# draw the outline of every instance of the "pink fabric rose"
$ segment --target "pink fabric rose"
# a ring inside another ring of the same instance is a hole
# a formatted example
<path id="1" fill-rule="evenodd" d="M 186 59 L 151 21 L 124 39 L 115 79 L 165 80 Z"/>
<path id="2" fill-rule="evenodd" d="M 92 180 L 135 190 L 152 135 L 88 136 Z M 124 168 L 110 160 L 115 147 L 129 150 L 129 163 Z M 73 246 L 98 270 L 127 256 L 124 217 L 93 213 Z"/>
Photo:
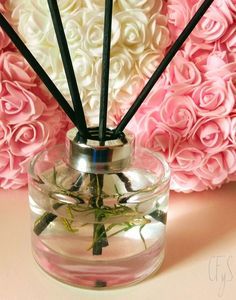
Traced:
<path id="1" fill-rule="evenodd" d="M 233 116 L 231 119 L 230 133 L 230 137 L 229 138 L 232 143 L 232 144 L 236 145 L 236 116 Z"/>
<path id="2" fill-rule="evenodd" d="M 3 3 L 6 1 L 0 0 L 0 11 L 1 13 L 4 12 L 5 9 L 4 8 Z"/>
<path id="3" fill-rule="evenodd" d="M 201 78 L 201 74 L 194 63 L 185 58 L 183 52 L 179 52 L 175 57 L 172 62 L 169 66 L 166 73 L 167 79 L 171 85 L 171 89 L 175 91 L 176 94 L 186 93 L 190 91 L 201 83 L 202 79 Z"/>
<path id="4" fill-rule="evenodd" d="M 6 125 L 0 120 L 0 149 L 3 149 L 4 145 L 8 140 L 11 132 L 11 130 L 10 126 Z"/>
<path id="5" fill-rule="evenodd" d="M 203 116 L 208 117 L 213 116 L 226 116 L 232 111 L 235 102 L 235 98 L 232 90 L 229 83 L 226 82 L 219 78 L 216 80 L 209 80 L 205 81 L 198 87 L 194 91 L 192 96 L 197 108 L 197 112 L 199 116 Z"/>
<path id="6" fill-rule="evenodd" d="M 224 35 L 221 40 L 223 44 L 224 42 L 226 46 L 228 52 L 236 52 L 236 23 L 233 23 L 228 29 L 225 35 Z"/>
<path id="7" fill-rule="evenodd" d="M 29 87 L 35 85 L 36 74 L 35 73 L 24 59 L 20 54 L 8 51 L 4 52 L 0 55 L 0 69 L 2 73 L 2 80 L 6 80 L 18 82 L 21 86 L 22 87 Z"/>
<path id="8" fill-rule="evenodd" d="M 226 80 L 230 79 L 230 77 L 235 75 L 236 67 L 236 61 L 230 62 L 226 51 L 213 51 L 209 56 L 206 63 L 205 68 L 205 74 L 206 78 L 214 80 L 218 80 L 218 76 Z"/>
<path id="9" fill-rule="evenodd" d="M 35 122 L 23 122 L 15 127 L 12 133 L 11 137 L 9 141 L 9 147 L 12 153 L 16 156 L 28 156 L 33 154 L 42 149 L 47 145 L 49 137 L 49 132 L 48 127 L 47 125 L 43 123 L 38 121 L 33 121 Z"/>
<path id="10" fill-rule="evenodd" d="M 0 52 L 1 54 L 1 50 L 5 48 L 10 44 L 10 40 L 7 35 L 3 30 L 1 26 L 0 28 Z M 4 5 L 5 1 L 3 0 L 1 0 L 0 3 L 0 11 L 1 13 L 5 13 L 6 10 L 5 9 Z"/>
<path id="11" fill-rule="evenodd" d="M 195 145 L 198 149 L 203 150 L 208 153 L 213 153 L 218 152 L 224 150 L 228 146 L 229 142 L 228 138 L 230 133 L 230 119 L 228 118 L 212 119 L 200 119 L 196 124 L 189 135 L 192 141 L 193 145 Z"/>
<path id="12" fill-rule="evenodd" d="M 220 0 L 215 0 L 214 3 L 215 7 L 223 13 L 223 14 L 226 18 L 230 25 L 231 24 L 234 22 L 234 17 L 230 8 L 231 4 L 232 4 L 231 0 L 230 1 Z"/>
<path id="13" fill-rule="evenodd" d="M 154 109 L 152 111 L 142 116 L 138 122 L 134 121 L 136 120 L 130 122 L 128 129 L 137 134 L 136 142 L 144 147 L 152 149 L 155 151 L 159 151 L 163 152 L 168 160 L 172 160 L 173 153 L 174 149 L 178 144 L 180 140 L 180 135 L 169 127 L 160 121 L 158 121 L 157 113 Z"/>
<path id="14" fill-rule="evenodd" d="M 12 154 L 10 150 L 0 150 L 0 178 L 4 178 L 11 179 L 16 177 L 20 172 L 19 164 L 20 160 L 20 158 L 15 157 L 13 153 Z"/>
<path id="15" fill-rule="evenodd" d="M 160 107 L 160 119 L 163 123 L 167 125 L 180 134 L 184 137 L 188 135 L 188 134 L 192 128 L 196 121 L 195 103 L 190 96 L 178 95 L 172 93 L 168 93 L 164 99 Z"/>
<path id="16" fill-rule="evenodd" d="M 187 172 L 189 172 L 200 167 L 203 161 L 205 153 L 199 149 L 188 144 L 190 143 L 184 143 L 186 144 L 181 144 L 175 151 L 174 155 L 174 159 L 175 160 L 171 161 L 171 166 L 174 171 L 179 171 L 183 170 Z"/>
<path id="17" fill-rule="evenodd" d="M 4 189 L 18 189 L 26 185 L 27 183 L 27 175 L 26 173 L 24 174 L 19 174 L 16 176 L 11 177 L 13 178 L 7 178 L 3 177 L 2 179 L 0 176 L 0 187 Z"/>
<path id="18" fill-rule="evenodd" d="M 0 26 L 0 52 L 10 44 L 10 40 L 6 34 Z"/>
<path id="19" fill-rule="evenodd" d="M 226 3 L 228 7 L 231 12 L 232 15 L 235 21 L 236 18 L 236 0 L 225 0 Z"/>
<path id="20" fill-rule="evenodd" d="M 138 113 L 142 115 L 144 115 L 147 113 L 148 113 L 155 108 L 155 111 L 159 111 L 160 110 L 160 106 L 162 102 L 168 91 L 167 90 L 169 87 L 169 83 L 166 77 L 167 76 L 162 76 L 156 84 L 152 90 L 149 95 L 145 100 L 141 107 L 139 108 Z M 136 116 L 135 114 L 134 119 Z"/>
<path id="21" fill-rule="evenodd" d="M 204 165 L 198 169 L 194 171 L 195 174 L 201 178 L 203 182 L 211 188 L 213 188 L 218 185 L 222 184 L 227 178 L 229 173 L 234 173 L 236 170 L 236 161 L 235 148 L 233 151 L 228 149 L 228 150 L 211 155 L 207 156 L 205 159 Z"/>
<path id="22" fill-rule="evenodd" d="M 206 185 L 194 174 L 191 171 L 187 172 L 184 170 L 180 170 L 182 171 L 174 171 L 172 172 L 171 183 L 171 188 L 178 192 L 183 192 L 188 193 L 194 190 L 199 192 L 204 190 L 206 189 Z"/>
<path id="23" fill-rule="evenodd" d="M 204 45 L 200 44 L 193 44 L 191 40 L 187 40 L 184 46 L 184 51 L 186 56 L 187 55 L 189 60 L 195 65 L 201 74 L 205 72 L 205 67 L 207 63 L 207 60 L 211 52 L 209 49 L 205 49 Z"/>
<path id="24" fill-rule="evenodd" d="M 25 122 L 25 121 L 37 119 L 43 112 L 46 108 L 44 104 L 36 95 L 25 89 L 16 82 L 12 81 L 3 81 L 2 85 L 2 89 L 0 91 L 0 116 L 3 120 L 9 124 L 15 124 Z"/>
<path id="25" fill-rule="evenodd" d="M 216 3 L 212 3 L 210 7 L 206 12 L 192 33 L 191 38 L 195 43 L 204 43 L 208 44 L 213 43 L 220 39 L 225 33 L 227 30 L 230 23 L 227 17 L 221 9 L 220 10 Z M 201 3 L 198 2 L 191 10 L 191 15 L 192 17 L 199 7 Z"/>
<path id="26" fill-rule="evenodd" d="M 177 38 L 189 21 L 190 19 L 190 12 L 191 14 L 190 7 L 188 1 L 168 0 L 167 5 L 168 21 L 170 32 L 171 30 L 173 40 Z"/>

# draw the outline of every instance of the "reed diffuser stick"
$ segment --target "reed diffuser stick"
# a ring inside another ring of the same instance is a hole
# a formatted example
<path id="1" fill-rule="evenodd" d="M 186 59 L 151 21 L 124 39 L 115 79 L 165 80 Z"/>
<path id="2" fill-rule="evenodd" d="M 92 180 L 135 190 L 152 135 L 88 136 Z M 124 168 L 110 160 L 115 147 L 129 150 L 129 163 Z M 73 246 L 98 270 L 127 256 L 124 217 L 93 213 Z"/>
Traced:
<path id="1" fill-rule="evenodd" d="M 66 114 L 78 129 L 79 129 L 78 119 L 75 115 L 74 111 L 73 110 L 67 102 L 63 95 L 61 93 L 57 88 L 50 78 L 38 62 L 14 30 L 2 14 L 0 12 L 0 25 L 24 57 L 32 68 L 37 74 L 42 81 Z"/>
<path id="2" fill-rule="evenodd" d="M 88 138 L 88 133 L 85 117 L 82 104 L 78 87 L 69 50 L 65 34 L 61 18 L 60 13 L 57 2 L 57 0 L 48 0 L 48 4 L 50 11 L 57 39 L 64 68 L 70 93 L 74 108 L 76 117 L 79 121 L 79 131 L 83 138 Z"/>
<path id="3" fill-rule="evenodd" d="M 113 0 L 105 0 L 105 7 L 104 26 L 103 49 L 102 67 L 101 90 L 100 103 L 99 126 L 99 139 L 102 143 L 106 138 L 107 116 L 108 99 L 109 79 L 110 57 L 111 38 L 112 22 L 112 18 Z"/>
<path id="4" fill-rule="evenodd" d="M 131 119 L 139 108 L 150 92 L 153 87 L 160 77 L 175 55 L 188 37 L 192 31 L 195 27 L 214 0 L 205 0 L 183 31 L 177 39 L 164 58 L 143 89 L 137 98 L 116 128 L 113 133 L 113 137 L 115 137 L 121 132 L 122 132 Z"/>

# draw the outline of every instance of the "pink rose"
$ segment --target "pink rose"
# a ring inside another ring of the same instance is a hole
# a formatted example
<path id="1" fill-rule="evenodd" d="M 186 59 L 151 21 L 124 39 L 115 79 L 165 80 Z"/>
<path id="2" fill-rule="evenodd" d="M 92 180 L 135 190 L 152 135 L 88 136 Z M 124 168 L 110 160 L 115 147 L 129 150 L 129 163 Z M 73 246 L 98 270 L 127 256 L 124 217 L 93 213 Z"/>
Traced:
<path id="1" fill-rule="evenodd" d="M 225 43 L 226 47 L 229 53 L 230 52 L 236 52 L 236 25 L 234 22 L 234 24 L 230 26 L 224 36 L 222 37 L 221 42 Z"/>
<path id="2" fill-rule="evenodd" d="M 205 160 L 203 165 L 198 169 L 193 172 L 202 179 L 205 184 L 212 188 L 218 185 L 220 185 L 227 179 L 228 175 L 228 174 L 233 173 L 236 171 L 236 155 L 235 150 L 234 150 L 226 149 L 228 150 L 211 155 L 207 156 Z"/>
<path id="3" fill-rule="evenodd" d="M 0 5 L 0 12 L 3 13 L 4 11 L 3 0 L 1 0 Z M 5 1 L 4 0 L 4 2 L 5 2 Z"/>
<path id="4" fill-rule="evenodd" d="M 5 48 L 10 44 L 10 40 L 8 36 L 6 34 L 0 26 L 0 51 Z"/>
<path id="5" fill-rule="evenodd" d="M 215 7 L 219 9 L 224 15 L 230 24 L 232 24 L 234 20 L 233 19 L 233 15 L 231 10 L 230 7 L 232 3 L 232 1 L 230 0 L 231 1 L 223 0 L 215 0 L 214 3 Z"/>
<path id="6" fill-rule="evenodd" d="M 217 81 L 213 80 L 209 80 L 205 81 L 198 87 L 194 91 L 192 97 L 194 101 L 197 106 L 197 113 L 201 116 L 216 116 L 220 117 L 228 115 L 232 110 L 235 102 L 235 98 L 232 90 L 229 83 L 224 81 L 220 78 L 218 78 Z"/>
<path id="7" fill-rule="evenodd" d="M 1 177 L 9 179 L 16 177 L 20 172 L 19 164 L 20 160 L 20 158 L 16 157 L 8 150 L 0 150 L 0 179 Z"/>
<path id="8" fill-rule="evenodd" d="M 5 189 L 18 189 L 26 185 L 27 183 L 27 174 L 20 174 L 12 178 L 1 178 L 0 176 L 0 188 Z"/>
<path id="9" fill-rule="evenodd" d="M 40 83 L 41 84 L 36 87 L 32 88 L 31 91 L 36 95 L 37 95 L 47 108 L 44 110 L 42 116 L 41 114 L 38 120 L 41 122 L 46 123 L 50 129 L 49 131 L 51 136 L 52 142 L 52 144 L 60 130 L 62 130 L 62 134 L 63 134 L 64 130 L 62 129 L 67 127 L 69 121 L 66 117 L 66 115 L 59 106 L 55 99 L 54 99 L 45 87 L 45 86 Z"/>
<path id="10" fill-rule="evenodd" d="M 235 147 L 230 147 L 225 150 L 223 154 L 224 161 L 225 163 L 225 167 L 227 168 L 228 172 L 228 174 L 234 174 L 236 171 L 236 145 L 233 146 Z"/>
<path id="11" fill-rule="evenodd" d="M 2 149 L 2 147 L 7 141 L 11 132 L 11 128 L 7 125 L 5 125 L 0 119 L 0 149 Z"/>
<path id="12" fill-rule="evenodd" d="M 175 57 L 172 62 L 169 66 L 166 73 L 166 76 L 170 83 L 171 87 L 171 89 L 175 91 L 174 92 L 179 94 L 186 93 L 190 91 L 201 83 L 202 79 L 201 78 L 201 74 L 193 62 L 184 57 L 184 53 L 183 52 L 179 52 Z"/>
<path id="13" fill-rule="evenodd" d="M 162 76 L 158 81 L 139 109 L 135 117 L 140 118 L 140 115 L 144 115 L 152 110 L 158 111 L 160 110 L 160 106 L 167 93 L 168 85 L 168 81 L 165 75 L 162 75 Z"/>
<path id="14" fill-rule="evenodd" d="M 226 3 L 231 12 L 233 17 L 234 17 L 235 20 L 236 18 L 236 0 L 225 0 Z"/>
<path id="15" fill-rule="evenodd" d="M 186 137 L 195 123 L 197 118 L 195 112 L 196 108 L 195 104 L 190 96 L 172 94 L 168 93 L 165 98 L 160 107 L 160 118 L 163 123 L 167 125 L 180 134 L 184 137 Z"/>
<path id="16" fill-rule="evenodd" d="M 186 1 L 172 0 L 168 0 L 167 7 L 168 22 L 170 31 L 172 36 L 172 39 L 175 40 L 183 30 L 189 21 L 190 19 L 190 7 L 188 2 Z"/>
<path id="17" fill-rule="evenodd" d="M 28 64 L 23 57 L 23 56 L 17 53 L 6 51 L 8 52 L 3 52 L 0 56 L 0 70 L 2 71 L 3 75 L 2 80 L 6 80 L 18 82 L 22 87 L 29 87 L 36 84 L 34 82 L 36 78 L 36 74 L 35 73 Z"/>
<path id="18" fill-rule="evenodd" d="M 190 38 L 196 43 L 205 43 L 207 44 L 212 43 L 218 40 L 224 35 L 227 30 L 230 23 L 227 18 L 223 12 L 214 2 L 206 12 L 192 33 Z M 199 1 L 196 5 L 194 5 L 191 11 L 191 15 L 193 16 L 195 12 L 196 12 L 200 5 Z"/>
<path id="19" fill-rule="evenodd" d="M 198 70 L 202 73 L 206 72 L 205 71 L 205 65 L 207 64 L 207 60 L 209 56 L 210 52 L 209 49 L 205 49 L 205 44 L 196 44 L 191 41 L 192 40 L 187 40 L 184 47 L 184 51 L 188 57 L 191 62 L 194 63 Z"/>
<path id="20" fill-rule="evenodd" d="M 16 156 L 28 156 L 33 154 L 40 150 L 42 150 L 47 145 L 49 137 L 49 130 L 47 124 L 37 121 L 33 121 L 35 122 L 23 122 L 23 123 L 16 126 L 13 131 L 11 137 L 9 141 L 9 147 L 12 153 Z"/>
<path id="21" fill-rule="evenodd" d="M 172 189 L 178 192 L 183 192 L 188 193 L 194 191 L 202 191 L 206 189 L 206 187 L 204 183 L 194 174 L 191 171 L 187 172 L 183 170 L 179 171 L 173 171 L 172 173 L 170 186 L 171 188 Z"/>
<path id="22" fill-rule="evenodd" d="M 233 116 L 231 119 L 230 133 L 230 137 L 229 138 L 232 143 L 236 146 L 236 116 Z"/>
<path id="23" fill-rule="evenodd" d="M 174 159 L 171 163 L 171 168 L 175 171 L 183 171 L 190 172 L 193 170 L 198 168 L 202 164 L 204 157 L 204 153 L 200 150 L 199 149 L 192 146 L 188 143 L 183 143 L 175 150 L 174 155 Z"/>
<path id="24" fill-rule="evenodd" d="M 10 40 L 7 35 L 2 28 L 1 26 L 0 28 L 0 52 L 1 54 L 1 50 L 5 48 L 10 44 Z M 4 5 L 5 1 L 3 0 L 1 0 L 0 5 L 0 11 L 1 13 L 5 13 L 5 9 Z"/>
<path id="25" fill-rule="evenodd" d="M 2 91 L 0 88 L 0 117 L 4 120 L 9 124 L 15 124 L 25 122 L 25 121 L 37 119 L 43 112 L 46 108 L 43 102 L 35 95 L 29 91 L 23 88 L 16 82 L 4 81 L 2 84 Z"/>
<path id="26" fill-rule="evenodd" d="M 233 74 L 229 80 L 229 83 L 230 87 L 236 97 L 236 74 Z M 235 102 L 234 109 L 236 106 L 236 100 Z"/>
<path id="27" fill-rule="evenodd" d="M 181 137 L 178 133 L 160 121 L 159 114 L 155 109 L 150 109 L 150 111 L 143 114 L 138 113 L 131 121 L 128 126 L 128 130 L 129 130 L 135 134 L 135 140 L 137 144 L 142 146 L 146 148 L 152 149 L 154 151 L 159 151 L 163 152 L 168 160 L 172 160 L 172 154 L 174 150 L 174 147 L 178 145 Z"/>
<path id="28" fill-rule="evenodd" d="M 200 119 L 196 124 L 192 130 L 189 135 L 193 145 L 199 149 L 209 153 L 213 153 L 218 152 L 226 148 L 229 142 L 228 138 L 230 133 L 230 119 L 228 118 L 210 119 Z"/>
<path id="29" fill-rule="evenodd" d="M 225 51 L 213 51 L 209 56 L 207 60 L 207 62 L 205 66 L 205 74 L 206 78 L 216 80 L 220 77 L 226 80 L 235 75 L 236 66 L 236 62 L 235 61 L 231 62 L 230 63 L 228 59 L 227 52 Z"/>
<path id="30" fill-rule="evenodd" d="M 51 94 L 46 87 L 41 81 L 37 79 L 36 83 L 38 84 L 36 85 L 31 88 L 31 92 L 38 96 L 42 102 L 46 105 L 47 109 L 48 110 L 44 111 L 44 115 L 47 114 L 51 115 L 54 112 L 59 108 L 59 105 L 55 99 L 54 100 Z"/>

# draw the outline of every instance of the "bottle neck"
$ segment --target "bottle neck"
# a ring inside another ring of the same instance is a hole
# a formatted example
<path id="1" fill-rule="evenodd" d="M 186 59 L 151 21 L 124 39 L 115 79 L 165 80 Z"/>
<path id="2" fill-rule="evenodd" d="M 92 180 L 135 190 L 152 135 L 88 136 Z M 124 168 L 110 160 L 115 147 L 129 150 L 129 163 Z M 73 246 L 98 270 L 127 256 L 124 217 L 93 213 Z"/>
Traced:
<path id="1" fill-rule="evenodd" d="M 66 163 L 72 167 L 72 168 L 84 173 L 93 173 L 97 174 L 108 173 L 114 173 L 121 172 L 123 169 L 128 167 L 130 163 L 133 145 L 133 136 L 129 133 L 122 134 L 119 138 L 112 140 L 106 140 L 101 146 L 101 142 L 97 140 L 98 132 L 98 128 L 91 128 L 90 131 L 92 132 L 91 137 L 95 139 L 89 139 L 86 141 L 78 141 L 78 131 L 75 127 L 67 132 L 66 141 Z"/>

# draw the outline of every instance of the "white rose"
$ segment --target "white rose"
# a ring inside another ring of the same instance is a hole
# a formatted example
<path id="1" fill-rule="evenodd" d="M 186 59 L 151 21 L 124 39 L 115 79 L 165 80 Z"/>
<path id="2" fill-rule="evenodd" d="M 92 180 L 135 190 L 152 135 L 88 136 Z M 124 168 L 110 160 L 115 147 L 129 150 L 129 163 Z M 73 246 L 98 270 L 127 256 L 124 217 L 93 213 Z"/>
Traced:
<path id="1" fill-rule="evenodd" d="M 162 6 L 162 0 L 117 0 L 117 3 L 118 5 L 121 10 L 134 9 L 141 9 L 146 12 L 148 13 L 155 8 L 155 10 L 156 12 L 161 10 Z"/>
<path id="2" fill-rule="evenodd" d="M 47 45 L 43 44 L 39 46 L 33 45 L 27 45 L 31 51 L 34 56 L 36 57 L 38 61 L 51 78 L 55 77 L 54 76 L 54 75 L 59 74 L 63 69 L 61 62 L 60 54 L 57 48 L 52 48 L 49 50 Z"/>
<path id="3" fill-rule="evenodd" d="M 92 91 L 90 91 L 84 94 L 83 99 L 84 100 L 83 105 L 85 113 L 85 114 L 88 119 L 89 126 L 93 126 L 98 124 L 99 122 L 99 118 L 100 100 L 100 91 L 96 90 Z"/>
<path id="4" fill-rule="evenodd" d="M 151 18 L 149 24 L 148 30 L 151 34 L 151 39 L 150 37 L 151 42 L 151 46 L 149 47 L 154 50 L 159 48 L 164 49 L 170 44 L 170 36 L 169 31 L 167 27 L 167 19 L 165 16 L 158 14 L 154 14 Z"/>
<path id="5" fill-rule="evenodd" d="M 32 6 L 33 11 L 45 15 L 49 15 L 49 9 L 47 0 L 23 0 L 25 1 L 19 0 L 8 0 L 7 4 L 9 8 L 16 8 L 20 6 L 23 6 L 30 11 L 31 10 L 29 6 L 29 5 Z M 65 15 L 69 14 L 74 13 L 79 10 L 82 6 L 83 2 L 82 0 L 59 0 L 58 3 L 59 8 L 61 15 Z"/>
<path id="6" fill-rule="evenodd" d="M 94 1 L 88 0 L 84 0 L 85 6 L 89 8 L 90 9 L 97 9 L 95 10 L 101 9 L 99 10 L 104 9 L 104 7 L 105 1 L 97 0 L 92 0 Z"/>
<path id="7" fill-rule="evenodd" d="M 140 77 L 141 76 L 151 77 L 163 58 L 164 56 L 163 52 L 160 50 L 150 50 L 143 53 L 143 54 L 139 56 L 139 59 L 137 67 L 138 67 L 138 72 L 140 73 Z"/>
<path id="8" fill-rule="evenodd" d="M 64 28 L 65 33 L 67 40 L 67 42 L 71 50 L 72 49 L 77 49 L 81 47 L 82 46 L 84 33 L 82 28 L 78 21 L 77 20 L 72 18 L 68 18 L 63 21 Z"/>
<path id="9" fill-rule="evenodd" d="M 130 54 L 127 50 L 128 49 L 122 48 L 117 47 L 113 49 L 112 49 L 110 62 L 109 83 L 109 89 L 111 90 L 115 90 L 120 89 L 126 84 L 130 77 L 133 71 L 134 65 L 134 60 Z M 96 69 L 97 75 L 98 85 L 100 88 L 100 84 L 102 59 L 99 59 L 96 64 Z"/>
<path id="10" fill-rule="evenodd" d="M 46 42 L 46 34 L 50 25 L 48 18 L 36 12 L 34 12 L 24 11 L 24 13 L 22 12 L 19 17 L 19 21 L 18 28 L 20 34 L 22 35 L 29 45 L 38 45 Z"/>
<path id="11" fill-rule="evenodd" d="M 90 51 L 91 55 L 92 55 L 96 57 L 100 57 L 102 56 L 103 48 L 103 42 L 104 20 L 104 13 L 97 13 L 92 12 L 88 13 L 84 13 L 84 25 L 85 26 L 84 31 L 85 32 L 84 39 L 84 50 Z M 113 17 L 112 24 L 112 30 L 111 47 L 113 47 L 118 41 L 120 37 L 120 25 L 116 18 Z"/>
<path id="12" fill-rule="evenodd" d="M 58 3 L 59 9 L 61 14 L 64 15 L 73 14 L 77 11 L 82 7 L 82 0 L 59 0 Z M 42 0 L 40 1 L 45 1 L 47 4 L 47 0 Z"/>
<path id="13" fill-rule="evenodd" d="M 72 103 L 69 90 L 68 87 L 67 81 L 64 72 L 60 72 L 62 73 L 55 73 L 50 75 L 51 78 L 57 87 L 64 96 L 68 101 L 71 106 L 72 106 Z"/>
<path id="14" fill-rule="evenodd" d="M 120 46 L 122 47 L 126 47 L 129 52 L 133 54 L 138 55 L 142 53 L 148 45 L 149 43 L 147 32 L 148 19 L 146 15 L 140 10 L 131 10 L 122 12 L 116 14 L 116 17 L 120 23 L 121 29 L 121 36 L 119 42 Z"/>
<path id="15" fill-rule="evenodd" d="M 94 61 L 92 57 L 90 56 L 84 51 L 78 48 L 73 53 L 74 57 L 73 58 L 73 64 L 76 77 L 78 84 L 80 87 L 89 88 L 94 88 L 95 75 L 94 66 Z"/>

